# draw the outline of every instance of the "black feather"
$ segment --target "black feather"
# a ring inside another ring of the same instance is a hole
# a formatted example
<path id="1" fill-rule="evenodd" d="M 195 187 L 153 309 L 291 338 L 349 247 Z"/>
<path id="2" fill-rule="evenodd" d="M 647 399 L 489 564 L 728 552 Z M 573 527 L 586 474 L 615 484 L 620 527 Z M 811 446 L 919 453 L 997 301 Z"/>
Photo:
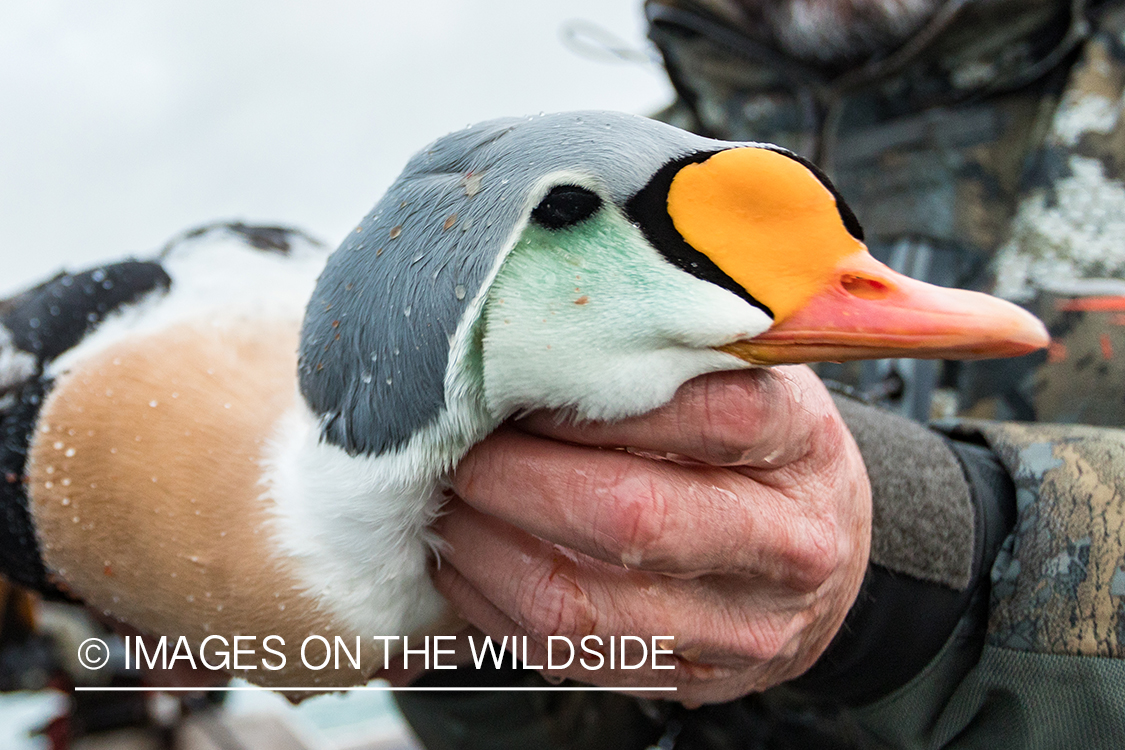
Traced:
<path id="1" fill-rule="evenodd" d="M 7 372 L 0 372 L 0 573 L 17 583 L 50 596 L 59 595 L 47 578 L 30 513 L 25 477 L 28 448 L 38 420 L 40 409 L 52 383 L 42 374 L 50 362 L 76 345 L 109 314 L 157 289 L 168 289 L 171 280 L 159 263 L 127 261 L 75 274 L 63 273 L 11 299 L 0 302 L 0 346 L 10 365 Z"/>

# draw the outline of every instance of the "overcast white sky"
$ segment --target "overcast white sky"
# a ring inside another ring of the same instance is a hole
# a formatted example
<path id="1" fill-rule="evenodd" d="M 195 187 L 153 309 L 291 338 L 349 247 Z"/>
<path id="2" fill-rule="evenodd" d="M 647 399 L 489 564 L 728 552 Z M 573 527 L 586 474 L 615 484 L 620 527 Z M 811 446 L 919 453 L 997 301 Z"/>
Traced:
<path id="1" fill-rule="evenodd" d="M 592 21 L 637 49 L 645 49 L 640 0 L 367 0 L 271 1 L 179 0 L 3 0 L 0 11 L 0 297 L 64 266 L 77 270 L 101 259 L 150 253 L 184 228 L 221 218 L 293 224 L 334 245 L 373 204 L 411 154 L 438 135 L 490 117 L 601 107 L 647 114 L 671 100 L 670 90 L 657 67 L 595 60 L 575 54 L 559 40 L 563 25 L 576 19 Z"/>

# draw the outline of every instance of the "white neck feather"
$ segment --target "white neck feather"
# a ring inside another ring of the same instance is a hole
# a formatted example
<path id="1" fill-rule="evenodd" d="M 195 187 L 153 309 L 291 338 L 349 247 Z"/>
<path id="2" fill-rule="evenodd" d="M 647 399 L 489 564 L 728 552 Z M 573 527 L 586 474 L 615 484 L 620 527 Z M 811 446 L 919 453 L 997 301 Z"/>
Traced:
<path id="1" fill-rule="evenodd" d="M 471 363 L 479 360 L 477 325 L 484 302 L 483 292 L 474 302 L 453 339 L 445 386 L 447 408 L 399 449 L 375 456 L 355 456 L 321 439 L 321 423 L 299 395 L 293 409 L 280 421 L 264 467 L 263 480 L 276 513 L 276 536 L 283 554 L 296 564 L 297 573 L 320 604 L 359 632 L 375 635 L 407 635 L 435 622 L 443 614 L 444 601 L 432 586 L 428 573 L 428 555 L 440 552 L 441 542 L 428 528 L 442 506 L 448 473 L 471 447 L 489 434 L 500 422 L 485 410 L 479 368 Z"/>
<path id="2" fill-rule="evenodd" d="M 320 423 L 302 402 L 284 417 L 266 464 L 264 481 L 276 512 L 276 535 L 282 554 L 296 565 L 298 575 L 318 602 L 357 631 L 374 635 L 406 635 L 436 620 L 442 614 L 442 600 L 430 584 L 427 568 L 429 551 L 438 551 L 439 541 L 427 529 L 441 507 L 445 474 L 474 441 L 436 434 L 449 426 L 444 419 L 420 432 L 403 449 L 378 456 L 352 456 L 340 448 L 320 440 Z"/>

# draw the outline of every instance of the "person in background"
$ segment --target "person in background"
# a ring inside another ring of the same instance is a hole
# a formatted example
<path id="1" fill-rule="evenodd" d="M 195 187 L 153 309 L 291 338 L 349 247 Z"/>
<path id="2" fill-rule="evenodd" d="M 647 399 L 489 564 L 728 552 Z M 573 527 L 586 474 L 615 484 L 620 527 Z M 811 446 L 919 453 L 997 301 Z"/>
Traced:
<path id="1" fill-rule="evenodd" d="M 652 36 L 661 52 L 678 97 L 658 118 L 719 138 L 773 142 L 807 157 L 827 172 L 860 219 L 872 254 L 903 272 L 938 284 L 984 290 L 1026 305 L 1050 326 L 1054 347 L 1022 359 L 973 365 L 911 361 L 864 363 L 855 373 L 828 367 L 821 374 L 853 383 L 864 395 L 917 420 L 960 414 L 983 418 L 1125 426 L 1125 328 L 1121 325 L 1125 294 L 1125 254 L 1120 245 L 1125 188 L 1119 178 L 1125 150 L 1125 123 L 1120 120 L 1124 62 L 1122 5 L 1117 2 L 1051 0 L 651 0 L 645 5 Z"/>
<path id="2" fill-rule="evenodd" d="M 727 571 L 726 578 L 691 568 L 691 556 L 763 510 L 752 486 L 734 517 L 705 513 L 690 537 L 657 521 L 647 546 L 671 552 L 664 565 L 702 588 L 721 577 L 726 597 L 679 615 L 683 633 L 731 620 L 758 634 L 757 649 L 733 640 L 713 653 L 676 655 L 695 682 L 678 696 L 689 706 L 604 693 L 399 695 L 399 704 L 429 748 L 552 748 L 1019 747 L 1125 747 L 1125 430 L 1125 185 L 1120 178 L 1125 151 L 1125 2 L 1108 0 L 648 0 L 644 10 L 678 97 L 660 118 L 717 138 L 776 142 L 822 165 L 859 216 L 873 254 L 902 272 L 944 285 L 985 289 L 1028 306 L 1047 323 L 1055 340 L 1048 352 L 1013 361 L 953 365 L 902 360 L 820 369 L 837 393 L 834 406 L 818 380 L 799 367 L 696 380 L 661 412 L 620 425 L 574 430 L 542 416 L 505 430 L 474 449 L 454 478 L 459 500 L 439 528 L 452 547 L 437 584 L 470 621 L 492 634 L 585 635 L 594 622 L 638 622 L 677 611 L 667 598 L 653 598 L 639 611 L 625 594 L 594 610 L 584 596 L 611 565 L 593 560 L 569 567 L 546 552 L 513 562 L 504 546 L 536 550 L 532 527 L 551 540 L 601 540 L 616 530 L 585 518 L 567 523 L 564 512 L 593 489 L 564 479 L 599 462 L 602 447 L 638 446 L 696 457 L 698 476 L 682 466 L 684 488 L 730 470 L 772 486 L 753 458 L 780 450 L 779 472 L 797 472 L 820 516 L 838 522 L 871 512 L 870 555 L 841 543 L 826 560 L 799 554 L 799 543 L 762 548 L 780 561 L 775 580 L 811 580 L 822 595 L 842 569 L 866 564 L 865 585 L 829 646 L 809 632 L 832 610 L 813 594 L 795 606 L 789 590 Z M 535 674 L 500 670 L 425 675 L 419 684 L 546 684 Z M 558 515 L 532 521 L 519 509 L 530 488 L 552 499 Z M 639 493 L 632 500 L 657 512 L 684 491 Z M 634 465 L 634 486 L 652 486 L 667 464 Z M 565 585 L 529 586 L 525 577 L 543 569 L 559 572 Z M 849 431 L 863 460 L 850 460 Z M 731 451 L 710 455 L 703 446 L 717 444 Z"/>

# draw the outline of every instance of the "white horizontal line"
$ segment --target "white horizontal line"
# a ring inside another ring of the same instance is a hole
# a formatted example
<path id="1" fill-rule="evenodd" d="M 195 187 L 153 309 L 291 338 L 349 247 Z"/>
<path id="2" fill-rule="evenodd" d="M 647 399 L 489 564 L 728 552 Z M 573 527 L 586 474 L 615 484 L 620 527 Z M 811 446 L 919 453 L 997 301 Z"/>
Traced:
<path id="1" fill-rule="evenodd" d="M 534 691 L 639 691 L 676 692 L 678 687 L 655 687 L 633 686 L 612 687 L 570 686 L 519 687 L 515 686 L 487 687 L 403 687 L 381 686 L 331 687 L 308 687 L 304 686 L 294 687 L 229 686 L 221 687 L 181 687 L 111 686 L 104 687 L 84 686 L 77 686 L 73 688 L 77 692 L 216 692 L 261 691 L 281 692 L 288 691 L 317 692 L 342 692 L 359 691 L 382 692 L 511 692 Z"/>

